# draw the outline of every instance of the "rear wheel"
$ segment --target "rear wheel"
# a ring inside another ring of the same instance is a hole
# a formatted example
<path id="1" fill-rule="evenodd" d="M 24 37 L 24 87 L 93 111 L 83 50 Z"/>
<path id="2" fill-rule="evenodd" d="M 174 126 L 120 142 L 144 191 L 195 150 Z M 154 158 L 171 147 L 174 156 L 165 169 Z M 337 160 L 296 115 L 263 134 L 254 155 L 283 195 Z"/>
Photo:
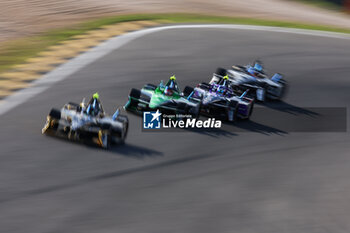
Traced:
<path id="1" fill-rule="evenodd" d="M 227 74 L 227 70 L 223 68 L 219 67 L 219 69 L 218 67 L 215 73 L 218 75 L 223 76 L 225 76 Z"/>
<path id="2" fill-rule="evenodd" d="M 141 91 L 137 89 L 132 88 L 129 95 L 130 99 L 129 97 L 130 104 L 129 102 L 129 107 L 137 107 L 138 103 L 139 98 L 140 100 L 141 95 Z"/>

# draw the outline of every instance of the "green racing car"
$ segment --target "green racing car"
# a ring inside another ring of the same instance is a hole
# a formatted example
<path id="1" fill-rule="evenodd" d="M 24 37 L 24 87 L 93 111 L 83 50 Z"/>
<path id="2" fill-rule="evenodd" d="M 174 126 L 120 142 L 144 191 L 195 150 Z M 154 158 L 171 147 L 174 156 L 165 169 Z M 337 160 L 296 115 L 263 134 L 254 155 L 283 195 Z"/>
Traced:
<path id="1" fill-rule="evenodd" d="M 158 110 L 162 113 L 176 116 L 183 115 L 190 116 L 194 118 L 198 117 L 200 112 L 201 102 L 191 100 L 191 96 L 192 91 L 186 87 L 182 94 L 176 81 L 176 77 L 173 75 L 165 85 L 161 82 L 158 86 L 151 84 L 147 84 L 140 90 L 133 88 L 130 92 L 128 99 L 128 101 L 124 107 L 126 110 L 141 114 L 142 112 L 147 111 L 154 111 Z"/>

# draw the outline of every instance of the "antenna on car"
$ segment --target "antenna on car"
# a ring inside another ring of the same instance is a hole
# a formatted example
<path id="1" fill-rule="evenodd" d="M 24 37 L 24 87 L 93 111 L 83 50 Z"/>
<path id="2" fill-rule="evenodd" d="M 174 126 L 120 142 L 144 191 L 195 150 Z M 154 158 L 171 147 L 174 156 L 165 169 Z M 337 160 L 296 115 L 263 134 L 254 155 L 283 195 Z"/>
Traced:
<path id="1" fill-rule="evenodd" d="M 112 118 L 114 120 L 116 120 L 119 114 L 120 110 L 119 107 L 113 115 Z"/>
<path id="2" fill-rule="evenodd" d="M 249 89 L 247 89 L 239 98 L 241 99 L 245 97 L 245 96 L 249 91 Z"/>
<path id="3" fill-rule="evenodd" d="M 84 108 L 85 106 L 85 97 L 84 97 L 81 103 L 81 107 Z"/>

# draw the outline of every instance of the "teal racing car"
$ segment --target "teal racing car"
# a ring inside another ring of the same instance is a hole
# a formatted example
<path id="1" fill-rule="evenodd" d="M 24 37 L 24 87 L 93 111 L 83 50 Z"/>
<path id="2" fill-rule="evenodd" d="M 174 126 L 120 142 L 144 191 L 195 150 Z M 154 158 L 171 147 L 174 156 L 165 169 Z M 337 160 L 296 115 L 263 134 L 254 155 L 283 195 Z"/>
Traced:
<path id="1" fill-rule="evenodd" d="M 181 115 L 191 116 L 193 118 L 197 118 L 200 112 L 201 102 L 199 101 L 193 101 L 190 97 L 192 90 L 188 92 L 187 87 L 181 92 L 177 83 L 175 75 L 169 78 L 169 81 L 164 85 L 162 81 L 158 86 L 151 84 L 147 84 L 140 90 L 133 88 L 130 92 L 128 99 L 128 101 L 124 107 L 126 110 L 140 114 L 145 111 L 154 111 L 159 110 L 161 113 L 166 114 L 178 116 Z"/>

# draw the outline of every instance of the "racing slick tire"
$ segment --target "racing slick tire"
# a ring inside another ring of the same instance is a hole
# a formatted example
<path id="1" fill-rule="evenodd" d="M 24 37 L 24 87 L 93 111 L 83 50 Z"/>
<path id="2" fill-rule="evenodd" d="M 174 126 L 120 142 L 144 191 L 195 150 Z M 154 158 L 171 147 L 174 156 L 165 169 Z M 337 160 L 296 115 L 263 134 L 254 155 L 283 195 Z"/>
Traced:
<path id="1" fill-rule="evenodd" d="M 249 120 L 253 112 L 254 106 L 254 100 L 251 105 L 250 111 L 249 112 L 247 120 L 248 119 Z"/>
<path id="2" fill-rule="evenodd" d="M 282 79 L 277 82 L 279 83 L 282 85 L 282 89 L 280 95 L 278 99 L 280 100 L 285 97 L 288 91 L 288 84 L 286 80 L 284 79 Z"/>
<path id="3" fill-rule="evenodd" d="M 51 109 L 47 117 L 46 123 L 45 124 L 42 130 L 42 134 L 46 134 L 53 133 L 57 130 L 59 123 L 60 118 L 61 120 L 61 114 L 60 110 L 54 109 L 55 108 Z"/>
<path id="4" fill-rule="evenodd" d="M 229 104 L 228 105 L 226 109 L 226 120 L 229 122 L 235 122 L 237 121 L 238 109 L 238 102 L 236 101 L 231 101 L 227 103 Z"/>
<path id="5" fill-rule="evenodd" d="M 57 120 L 61 119 L 61 111 L 57 109 L 52 108 L 49 114 L 49 115 L 52 119 L 56 119 Z"/>
<path id="6" fill-rule="evenodd" d="M 246 119 L 245 117 L 244 120 L 249 121 L 251 116 L 253 112 L 254 106 L 254 101 L 253 101 L 250 108 L 249 112 Z"/>
<path id="7" fill-rule="evenodd" d="M 119 142 L 122 144 L 126 143 L 125 142 L 125 140 L 127 136 L 128 131 L 129 123 L 128 117 L 124 115 L 119 115 L 117 118 L 118 121 L 123 123 L 123 128 L 121 138 L 123 139 Z"/>
<path id="8" fill-rule="evenodd" d="M 123 127 L 112 127 L 110 130 L 110 135 L 111 143 L 117 144 L 121 145 L 124 144 L 126 139 L 128 127 L 126 125 L 126 121 L 123 125 Z"/>
<path id="9" fill-rule="evenodd" d="M 220 68 L 217 68 L 215 73 L 218 75 L 223 76 L 225 76 L 227 74 L 227 70 L 223 68 L 219 67 Z"/>
<path id="10" fill-rule="evenodd" d="M 79 135 L 77 131 L 73 130 L 69 130 L 68 134 L 67 135 L 68 139 L 72 141 L 78 141 L 79 139 Z"/>
<path id="11" fill-rule="evenodd" d="M 192 107 L 189 111 L 189 112 L 192 116 L 193 117 L 196 119 L 198 119 L 200 115 L 202 105 L 202 101 L 199 102 L 197 107 Z"/>
<path id="12" fill-rule="evenodd" d="M 138 103 L 138 99 L 140 99 L 141 95 L 141 91 L 137 89 L 133 88 L 132 88 L 129 95 L 130 99 L 130 102 L 129 106 L 132 107 L 137 107 Z"/>
<path id="13" fill-rule="evenodd" d="M 190 87 L 191 86 L 186 86 L 183 91 L 184 96 L 187 97 L 193 92 L 194 88 Z"/>
<path id="14" fill-rule="evenodd" d="M 261 88 L 257 88 L 256 91 L 255 96 L 255 100 L 261 102 L 265 102 L 266 98 L 267 90 L 265 87 L 259 87 Z"/>

